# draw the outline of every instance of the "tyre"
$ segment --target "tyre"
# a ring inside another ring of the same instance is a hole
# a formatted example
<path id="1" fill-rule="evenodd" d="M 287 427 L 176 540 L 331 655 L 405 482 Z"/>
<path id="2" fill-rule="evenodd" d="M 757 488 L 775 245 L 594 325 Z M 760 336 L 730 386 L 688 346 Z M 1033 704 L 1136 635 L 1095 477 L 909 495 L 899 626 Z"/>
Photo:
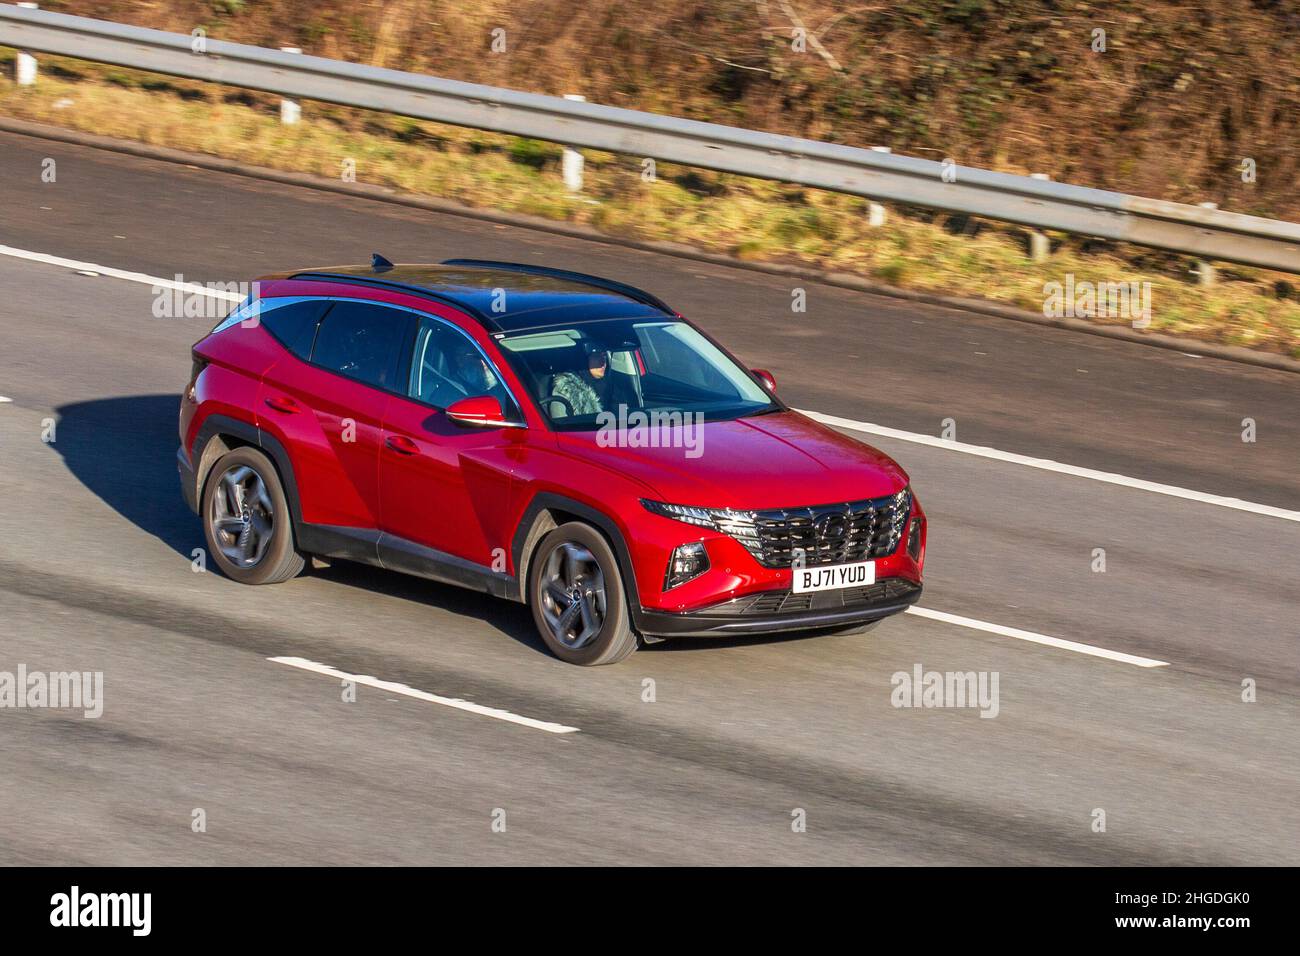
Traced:
<path id="1" fill-rule="evenodd" d="M 549 532 L 538 545 L 528 569 L 528 601 L 537 627 L 550 652 L 565 662 L 585 666 L 608 664 L 622 660 L 637 649 L 636 636 L 630 623 L 625 589 L 614 553 L 604 537 L 592 527 L 580 522 L 569 522 Z"/>
<path id="2" fill-rule="evenodd" d="M 271 584 L 287 580 L 302 572 L 306 559 L 295 548 L 290 509 L 278 475 L 270 460 L 261 452 L 251 447 L 239 447 L 222 457 L 212 468 L 205 483 L 201 511 L 206 541 L 213 560 L 225 575 L 243 584 Z"/>

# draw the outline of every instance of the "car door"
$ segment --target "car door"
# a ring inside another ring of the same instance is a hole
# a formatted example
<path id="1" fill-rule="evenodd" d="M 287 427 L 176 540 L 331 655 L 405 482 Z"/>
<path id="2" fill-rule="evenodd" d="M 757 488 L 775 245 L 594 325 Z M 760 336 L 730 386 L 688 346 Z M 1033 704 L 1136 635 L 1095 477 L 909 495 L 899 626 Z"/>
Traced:
<path id="1" fill-rule="evenodd" d="M 493 363 L 465 331 L 440 318 L 422 314 L 415 336 L 405 394 L 392 396 L 385 413 L 383 446 L 380 457 L 380 487 L 385 566 L 470 584 L 456 575 L 431 574 L 430 563 L 461 561 L 502 573 L 511 535 L 508 516 L 511 474 L 522 444 L 523 428 L 466 426 L 448 420 L 444 409 L 461 398 L 489 394 L 498 398 L 511 421 L 523 425 L 519 408 Z"/>
<path id="2" fill-rule="evenodd" d="M 280 438 L 290 456 L 298 489 L 303 523 L 319 527 L 306 530 L 338 537 L 338 529 L 351 529 L 362 534 L 343 534 L 344 541 L 327 540 L 320 548 L 325 553 L 347 554 L 347 538 L 373 544 L 378 538 L 380 499 L 378 475 L 383 416 L 415 319 L 409 310 L 353 299 L 332 299 L 318 324 L 304 358 L 304 337 L 296 339 L 298 347 L 284 355 L 263 376 L 259 414 L 266 430 Z M 357 556 L 373 559 L 374 553 Z"/>

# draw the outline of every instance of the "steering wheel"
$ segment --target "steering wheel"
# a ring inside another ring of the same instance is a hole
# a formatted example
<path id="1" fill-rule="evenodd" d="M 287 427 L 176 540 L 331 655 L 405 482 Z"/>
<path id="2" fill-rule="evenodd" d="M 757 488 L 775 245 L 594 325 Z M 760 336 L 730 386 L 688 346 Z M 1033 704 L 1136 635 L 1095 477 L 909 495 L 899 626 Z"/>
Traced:
<path id="1" fill-rule="evenodd" d="M 565 410 L 564 417 L 572 417 L 575 413 L 572 403 L 561 395 L 551 394 L 546 399 L 549 415 L 549 404 L 552 402 L 559 402 L 564 406 Z"/>
<path id="2" fill-rule="evenodd" d="M 443 383 L 457 391 L 463 397 L 469 397 L 469 390 L 464 385 L 452 378 L 442 373 L 426 362 L 422 363 L 424 370 L 430 373 Z"/>

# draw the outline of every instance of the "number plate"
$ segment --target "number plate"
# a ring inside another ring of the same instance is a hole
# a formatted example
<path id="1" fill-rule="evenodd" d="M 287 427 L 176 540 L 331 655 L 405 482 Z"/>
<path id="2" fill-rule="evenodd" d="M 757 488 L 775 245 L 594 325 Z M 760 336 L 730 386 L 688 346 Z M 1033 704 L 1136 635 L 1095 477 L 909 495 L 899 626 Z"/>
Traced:
<path id="1" fill-rule="evenodd" d="M 793 592 L 798 593 L 831 590 L 868 585 L 875 583 L 875 561 L 862 561 L 835 565 L 807 568 L 794 568 L 793 573 Z"/>

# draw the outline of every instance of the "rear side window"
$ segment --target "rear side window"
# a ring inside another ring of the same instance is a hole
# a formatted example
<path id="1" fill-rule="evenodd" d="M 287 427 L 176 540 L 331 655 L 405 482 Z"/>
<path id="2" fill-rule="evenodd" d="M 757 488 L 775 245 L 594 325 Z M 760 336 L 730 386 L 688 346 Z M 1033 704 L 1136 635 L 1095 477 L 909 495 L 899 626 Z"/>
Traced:
<path id="1" fill-rule="evenodd" d="M 262 312 L 260 318 L 262 325 L 283 345 L 292 353 L 302 359 L 307 360 L 310 356 L 318 322 L 330 303 L 325 300 L 303 300 L 285 304 Z"/>
<path id="2" fill-rule="evenodd" d="M 412 316 L 404 311 L 353 301 L 336 301 L 319 325 L 310 359 L 315 364 L 372 386 L 391 389 L 397 387 L 397 373 L 402 345 L 410 333 Z"/>

